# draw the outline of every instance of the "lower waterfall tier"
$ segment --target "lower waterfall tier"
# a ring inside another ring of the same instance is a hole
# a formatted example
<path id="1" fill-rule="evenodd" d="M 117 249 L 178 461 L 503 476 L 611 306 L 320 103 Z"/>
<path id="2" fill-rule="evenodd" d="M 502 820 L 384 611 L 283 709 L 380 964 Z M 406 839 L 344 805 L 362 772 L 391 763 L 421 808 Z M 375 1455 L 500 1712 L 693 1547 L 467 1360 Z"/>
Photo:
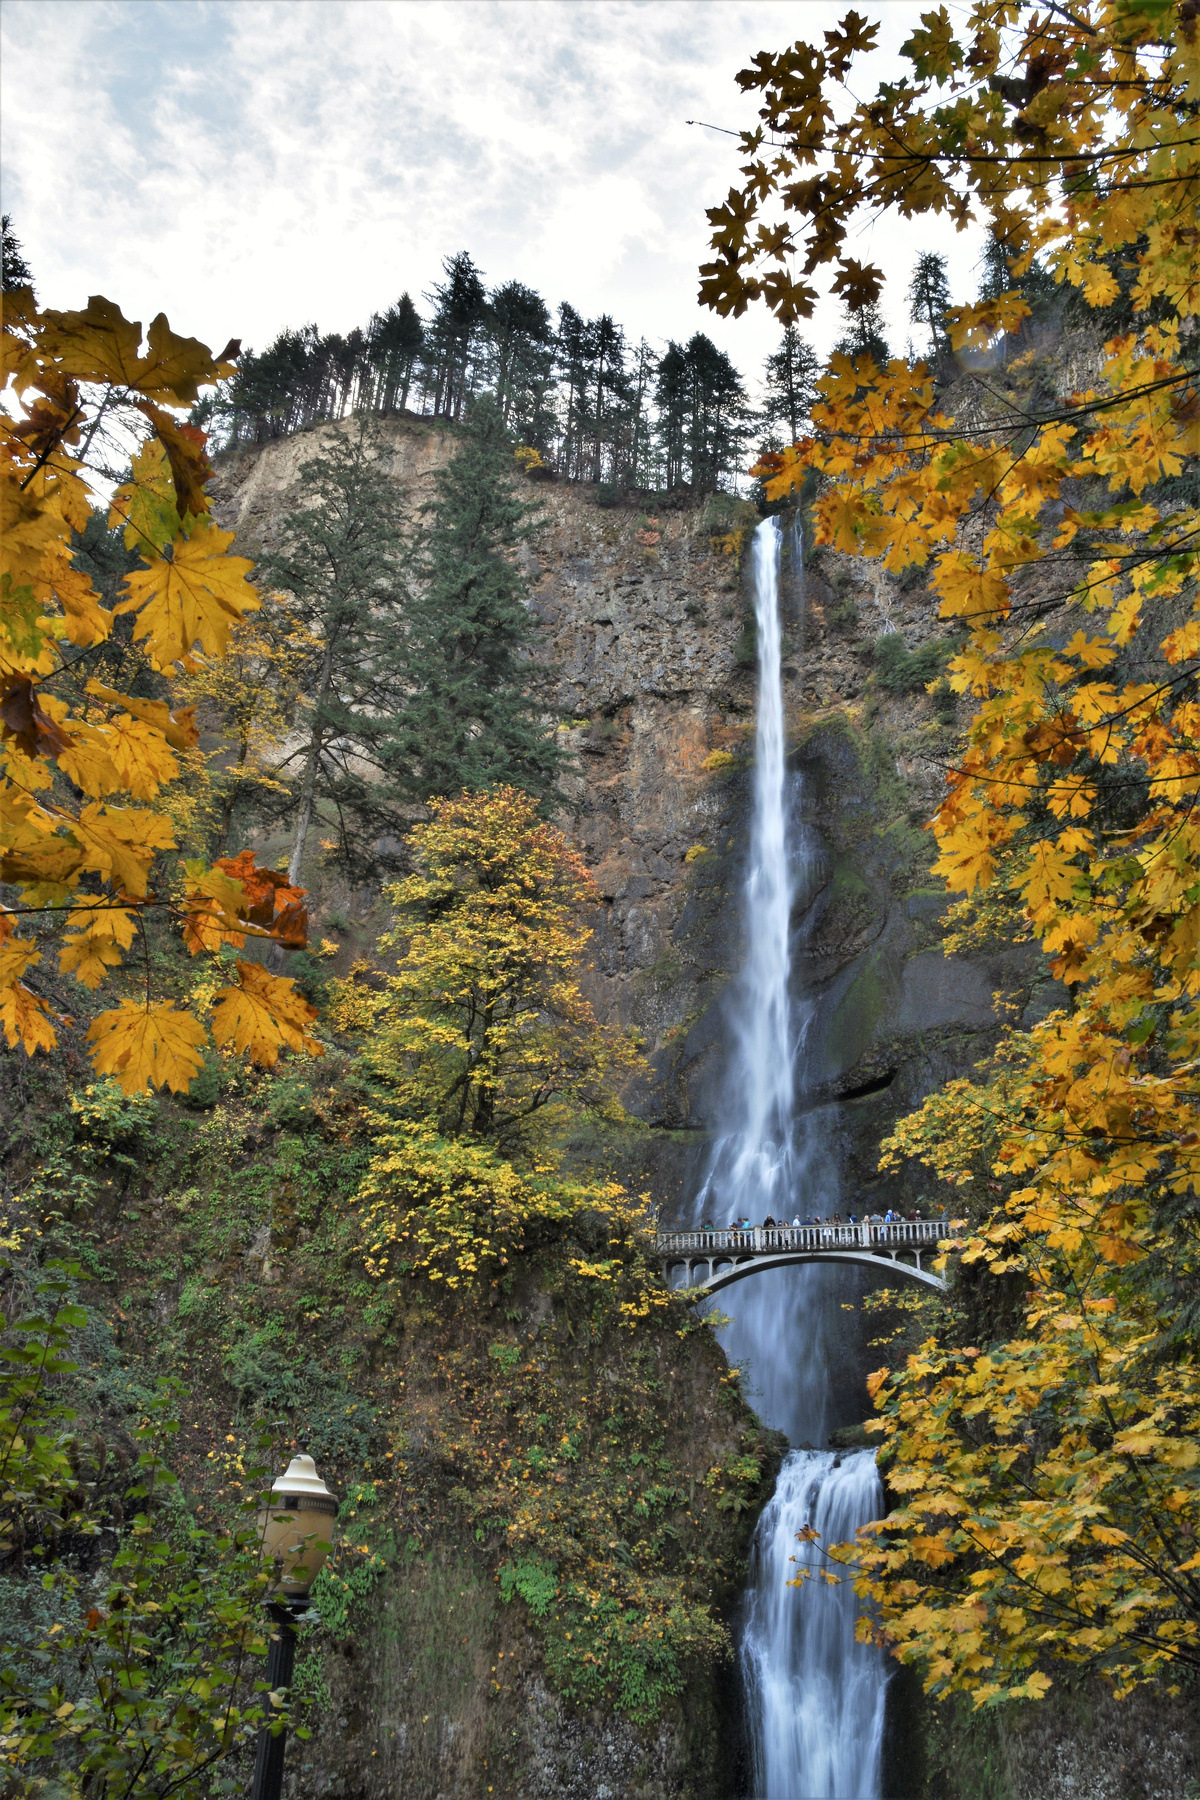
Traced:
<path id="1" fill-rule="evenodd" d="M 827 1584 L 824 1571 L 839 1572 L 824 1554 L 827 1546 L 852 1540 L 859 1525 L 880 1515 L 882 1495 L 873 1452 L 792 1451 L 782 1467 L 774 1495 L 758 1524 L 741 1658 L 752 1723 L 756 1800 L 875 1800 L 879 1792 L 887 1671 L 885 1656 L 875 1646 L 856 1643 L 856 1623 L 862 1605 L 849 1579 Z M 804 1542 L 797 1535 L 808 1526 L 819 1536 Z M 800 1591 L 787 1584 L 811 1570 Z"/>

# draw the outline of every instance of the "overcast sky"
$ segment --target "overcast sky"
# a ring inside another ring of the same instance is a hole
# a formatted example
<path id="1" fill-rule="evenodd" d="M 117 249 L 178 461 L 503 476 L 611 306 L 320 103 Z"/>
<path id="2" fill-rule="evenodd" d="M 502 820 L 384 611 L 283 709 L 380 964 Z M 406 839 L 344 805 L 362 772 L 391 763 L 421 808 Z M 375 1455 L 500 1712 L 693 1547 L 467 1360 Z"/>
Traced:
<path id="1" fill-rule="evenodd" d="M 11 212 L 44 304 L 72 308 L 100 291 L 145 322 L 161 308 L 174 326 L 218 347 L 233 335 L 259 349 L 282 327 L 310 322 L 345 332 L 408 289 L 421 307 L 446 255 L 468 248 L 491 285 L 514 277 L 590 315 L 609 311 L 635 340 L 644 333 L 656 346 L 706 330 L 754 380 L 779 331 L 763 308 L 728 323 L 696 305 L 697 268 L 706 255 L 705 207 L 719 202 L 738 171 L 735 140 L 685 123 L 693 117 L 733 128 L 752 123 L 754 110 L 733 79 L 755 52 L 819 36 L 847 7 L 816 0 L 45 0 L 3 0 L 1 154 L 4 211 Z M 904 294 L 917 251 L 931 246 L 949 253 L 955 298 L 973 295 L 979 242 L 939 227 L 867 225 L 853 254 L 878 262 L 890 276 L 885 305 L 898 351 L 909 335 Z M 881 28 L 876 76 L 889 76 L 926 0 L 857 0 Z M 822 307 L 806 334 L 823 353 L 839 331 L 837 306 Z"/>

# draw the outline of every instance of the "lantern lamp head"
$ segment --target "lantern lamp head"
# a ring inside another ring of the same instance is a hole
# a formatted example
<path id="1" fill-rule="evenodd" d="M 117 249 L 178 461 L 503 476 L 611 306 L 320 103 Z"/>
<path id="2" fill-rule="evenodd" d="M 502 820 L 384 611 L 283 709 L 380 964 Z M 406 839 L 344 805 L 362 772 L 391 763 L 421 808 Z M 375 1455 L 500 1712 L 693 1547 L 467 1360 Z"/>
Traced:
<path id="1" fill-rule="evenodd" d="M 334 1542 L 337 1501 L 316 1470 L 312 1457 L 303 1452 L 293 1457 L 286 1472 L 277 1478 L 272 1487 L 268 1504 L 257 1515 L 265 1560 L 274 1566 L 273 1591 L 287 1599 L 303 1599 L 308 1593 Z"/>

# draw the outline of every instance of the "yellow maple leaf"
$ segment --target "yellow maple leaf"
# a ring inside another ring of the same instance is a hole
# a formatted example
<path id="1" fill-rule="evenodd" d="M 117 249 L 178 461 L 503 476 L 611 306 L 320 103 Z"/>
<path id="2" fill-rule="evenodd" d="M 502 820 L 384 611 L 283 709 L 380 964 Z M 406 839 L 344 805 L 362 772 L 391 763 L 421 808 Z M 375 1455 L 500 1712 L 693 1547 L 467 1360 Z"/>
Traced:
<path id="1" fill-rule="evenodd" d="M 35 995 L 18 980 L 0 987 L 0 1024 L 11 1049 L 20 1044 L 28 1055 L 33 1055 L 36 1051 L 53 1049 L 57 1042 L 57 1035 L 50 1021 L 45 1001 Z"/>
<path id="2" fill-rule="evenodd" d="M 874 1400 L 885 1382 L 888 1378 L 890 1371 L 888 1367 L 883 1367 L 868 1375 L 866 1383 L 868 1394 Z"/>
<path id="3" fill-rule="evenodd" d="M 99 1014 L 86 1034 L 93 1047 L 92 1058 L 97 1074 L 115 1076 L 126 1095 L 168 1085 L 173 1091 L 184 1093 L 203 1065 L 204 1028 L 197 1019 L 168 1002 L 144 1004 L 124 999 L 119 1008 Z"/>
<path id="4" fill-rule="evenodd" d="M 91 296 L 86 310 L 63 312 L 46 309 L 42 315 L 48 326 L 44 343 L 63 373 L 78 380 L 134 388 L 148 398 L 171 404 L 193 405 L 199 396 L 199 386 L 232 374 L 233 366 L 224 359 L 227 353 L 237 354 L 233 344 L 218 359 L 197 339 L 184 338 L 172 331 L 164 314 L 157 315 L 148 329 L 146 355 L 141 356 L 142 328 L 140 322 L 126 320 L 117 305 L 103 296 Z M 18 379 L 18 393 L 31 383 Z"/>
<path id="5" fill-rule="evenodd" d="M 232 1044 L 259 1064 L 269 1067 L 276 1063 L 280 1047 L 285 1046 L 316 1056 L 324 1054 L 322 1045 L 307 1031 L 317 1012 L 296 989 L 292 979 L 270 975 L 260 964 L 238 961 L 237 969 L 240 986 L 220 988 L 215 995 L 212 1026 L 214 1039 L 219 1045 Z"/>
<path id="6" fill-rule="evenodd" d="M 1162 648 L 1168 662 L 1175 664 L 1194 658 L 1200 653 L 1200 618 L 1192 618 L 1163 640 Z"/>
<path id="7" fill-rule="evenodd" d="M 199 743 L 199 735 L 194 720 L 194 708 L 185 706 L 173 714 L 165 702 L 148 700 L 127 695 L 108 688 L 96 680 L 89 680 L 86 685 L 86 693 L 110 704 L 119 706 L 133 717 L 144 721 L 160 733 L 174 749 L 183 750 L 194 747 Z"/>
<path id="8" fill-rule="evenodd" d="M 142 721 L 121 716 L 104 726 L 74 723 L 72 747 L 57 757 L 59 766 L 83 792 L 93 797 L 116 791 L 127 791 L 134 799 L 147 800 L 155 797 L 161 785 L 179 773 L 177 760 L 159 732 Z"/>
<path id="9" fill-rule="evenodd" d="M 181 533 L 182 527 L 173 480 L 165 452 L 156 438 L 145 440 L 132 459 L 133 480 L 118 488 L 112 498 L 107 522 L 110 530 L 121 529 L 125 547 L 145 554 L 149 547 L 160 552 Z"/>
<path id="10" fill-rule="evenodd" d="M 1023 319 L 1032 316 L 1030 307 L 1017 290 L 1010 291 L 977 304 L 951 308 L 944 315 L 952 346 L 956 351 L 965 347 L 985 348 L 994 336 L 1014 332 Z"/>
<path id="11" fill-rule="evenodd" d="M 48 1010 L 44 1001 L 26 988 L 20 979 L 27 969 L 40 962 L 41 957 L 33 940 L 12 936 L 7 914 L 0 914 L 0 924 L 6 928 L 0 936 L 0 1022 L 10 1048 L 20 1044 L 30 1056 L 38 1049 L 49 1049 L 56 1043 L 56 1035 L 47 1015 Z"/>
<path id="12" fill-rule="evenodd" d="M 117 887 L 138 898 L 145 896 L 148 890 L 150 867 L 157 850 L 175 847 L 175 838 L 170 821 L 151 811 L 92 804 L 83 808 L 70 827 L 83 848 L 82 867 L 112 879 Z"/>
<path id="13" fill-rule="evenodd" d="M 261 603 L 246 577 L 254 565 L 246 559 L 225 554 L 234 537 L 204 519 L 193 527 L 190 537 L 177 537 L 169 547 L 170 556 L 154 557 L 148 568 L 127 574 L 123 585 L 129 597 L 118 604 L 116 614 L 135 613 L 134 638 L 144 643 L 147 655 L 159 670 L 189 657 L 196 645 L 210 655 L 223 656 L 231 627 Z"/>
<path id="14" fill-rule="evenodd" d="M 863 546 L 863 539 L 873 522 L 859 495 L 840 489 L 835 489 L 822 500 L 819 508 L 823 537 L 837 549 L 849 554 L 858 554 Z"/>
<path id="15" fill-rule="evenodd" d="M 72 644 L 84 649 L 108 638 L 111 627 L 112 615 L 102 605 L 89 577 L 70 562 L 70 545 L 59 541 L 43 559 L 34 586 L 35 595 L 42 606 L 47 609 L 56 601 L 63 612 L 65 634 Z"/>
<path id="16" fill-rule="evenodd" d="M 186 908 L 183 930 L 184 943 L 193 956 L 203 950 L 216 951 L 226 942 L 240 947 L 245 941 L 245 931 L 238 928 L 247 905 L 244 884 L 217 868 L 209 868 L 197 859 L 186 862 L 184 868 L 187 877 Z"/>
<path id="17" fill-rule="evenodd" d="M 1099 307 L 1108 306 L 1119 297 L 1120 291 L 1119 285 L 1109 269 L 1102 265 L 1093 264 L 1085 267 L 1082 271 L 1082 285 L 1086 300 L 1091 307 Z"/>
<path id="18" fill-rule="evenodd" d="M 60 952 L 59 965 L 63 973 L 73 973 L 82 984 L 93 991 L 101 985 L 109 968 L 121 964 L 123 950 L 131 946 L 136 930 L 136 920 L 128 909 L 113 905 L 102 898 L 89 896 L 74 907 L 68 917 L 68 926 L 74 928 Z"/>

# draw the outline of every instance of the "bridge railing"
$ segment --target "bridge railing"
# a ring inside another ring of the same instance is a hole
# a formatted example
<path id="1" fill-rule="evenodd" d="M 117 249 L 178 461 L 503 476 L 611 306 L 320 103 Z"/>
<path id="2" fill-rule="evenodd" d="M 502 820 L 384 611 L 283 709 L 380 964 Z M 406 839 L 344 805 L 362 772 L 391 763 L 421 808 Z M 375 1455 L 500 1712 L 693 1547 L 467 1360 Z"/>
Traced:
<path id="1" fill-rule="evenodd" d="M 661 1254 L 703 1254 L 726 1250 L 746 1254 L 767 1254 L 795 1250 L 821 1251 L 854 1248 L 887 1248 L 932 1245 L 947 1239 L 952 1245 L 958 1233 L 946 1217 L 936 1220 L 794 1226 L 754 1227 L 747 1230 L 722 1230 L 658 1233 L 657 1248 Z"/>

